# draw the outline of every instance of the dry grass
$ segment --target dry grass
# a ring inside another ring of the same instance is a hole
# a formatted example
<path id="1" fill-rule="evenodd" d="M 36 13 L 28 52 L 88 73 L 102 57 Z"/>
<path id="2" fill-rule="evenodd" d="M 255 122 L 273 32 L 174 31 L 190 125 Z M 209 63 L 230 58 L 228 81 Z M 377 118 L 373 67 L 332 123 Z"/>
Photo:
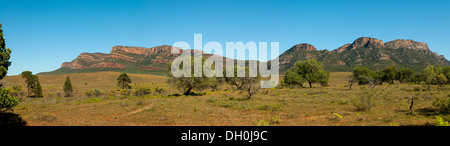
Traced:
<path id="1" fill-rule="evenodd" d="M 332 125 L 381 125 L 385 126 L 394 125 L 421 125 L 434 122 L 433 111 L 429 111 L 434 98 L 447 96 L 449 89 L 445 86 L 441 91 L 434 86 L 431 91 L 415 91 L 414 88 L 426 88 L 421 85 L 413 85 L 403 84 L 378 86 L 371 88 L 364 86 L 354 86 L 352 90 L 347 87 L 346 78 L 351 73 L 332 73 L 329 87 L 321 87 L 317 85 L 312 88 L 286 89 L 263 89 L 250 100 L 244 99 L 245 95 L 233 90 L 209 92 L 201 96 L 172 96 L 163 98 L 159 96 L 133 97 L 114 97 L 104 96 L 98 97 L 97 102 L 87 102 L 90 98 L 84 96 L 84 91 L 94 88 L 98 88 L 104 91 L 115 88 L 116 79 L 119 73 L 110 72 L 94 73 L 70 74 L 74 89 L 82 93 L 75 97 L 65 97 L 23 98 L 19 105 L 15 109 L 15 113 L 20 114 L 29 125 L 254 125 L 259 124 L 263 121 L 267 121 L 271 125 Z M 170 94 L 180 92 L 170 88 L 166 85 L 164 76 L 128 74 L 134 83 L 149 86 L 163 86 Z M 66 75 L 44 75 L 39 77 L 45 94 L 53 92 L 62 92 L 62 88 Z M 363 96 L 365 92 L 369 92 L 373 95 L 374 107 L 367 111 L 356 111 L 352 103 L 359 96 Z M 15 84 L 24 84 L 24 80 L 17 76 L 11 76 L 4 79 L 10 87 Z M 415 97 L 414 114 L 409 116 L 409 97 Z"/>

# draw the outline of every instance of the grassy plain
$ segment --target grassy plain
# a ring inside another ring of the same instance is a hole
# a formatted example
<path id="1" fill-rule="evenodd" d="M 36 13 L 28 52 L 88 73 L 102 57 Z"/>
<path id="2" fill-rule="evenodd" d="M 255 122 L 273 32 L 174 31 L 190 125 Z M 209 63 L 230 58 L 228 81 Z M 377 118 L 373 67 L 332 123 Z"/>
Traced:
<path id="1" fill-rule="evenodd" d="M 316 84 L 313 88 L 279 89 L 263 89 L 251 99 L 245 99 L 245 94 L 228 86 L 223 86 L 220 91 L 205 90 L 204 95 L 196 96 L 166 96 L 168 95 L 182 92 L 167 86 L 166 77 L 162 76 L 138 74 L 129 74 L 134 89 L 138 86 L 154 87 L 159 86 L 166 90 L 162 96 L 154 94 L 142 97 L 115 95 L 108 95 L 108 91 L 116 88 L 116 79 L 120 73 L 114 72 L 100 72 L 98 73 L 82 73 L 63 75 L 38 75 L 43 89 L 43 98 L 20 97 L 21 103 L 14 109 L 14 113 L 18 114 L 30 125 L 150 125 L 231 125 L 235 126 L 270 125 L 275 126 L 296 125 L 326 126 L 359 125 L 391 126 L 404 125 L 426 125 L 435 123 L 435 113 L 432 106 L 433 98 L 449 96 L 450 87 L 444 86 L 439 91 L 437 86 L 433 86 L 431 91 L 425 91 L 425 85 L 401 84 L 389 85 L 385 84 L 373 87 L 355 85 L 351 91 L 346 80 L 350 73 L 344 72 L 332 72 L 329 87 L 321 87 Z M 357 111 L 353 104 L 359 96 L 370 96 L 373 100 L 374 105 L 369 111 Z M 57 93 L 63 94 L 63 86 L 66 75 L 70 77 L 75 91 L 75 97 L 58 97 Z M 25 80 L 19 76 L 9 76 L 2 80 L 9 87 L 20 83 L 26 92 Z M 88 97 L 84 94 L 87 90 L 97 88 L 105 92 L 102 96 L 94 98 Z M 409 105 L 411 96 L 415 98 L 412 115 L 409 115 Z M 443 117 L 448 120 L 448 116 Z"/>

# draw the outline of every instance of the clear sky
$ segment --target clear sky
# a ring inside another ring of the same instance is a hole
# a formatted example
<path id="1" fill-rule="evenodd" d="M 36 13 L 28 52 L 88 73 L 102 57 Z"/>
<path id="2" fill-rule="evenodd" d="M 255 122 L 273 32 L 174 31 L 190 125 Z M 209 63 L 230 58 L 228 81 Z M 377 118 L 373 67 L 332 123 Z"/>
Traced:
<path id="1" fill-rule="evenodd" d="M 140 0 L 0 0 L 0 23 L 2 23 L 7 47 L 13 51 L 11 59 L 12 64 L 7 75 L 16 75 L 28 69 L 34 73 L 56 70 L 64 62 L 70 61 L 83 52 L 98 52 L 109 53 L 112 47 L 117 45 L 151 47 L 161 45 L 171 45 L 178 41 L 185 41 L 193 44 L 193 33 L 203 33 L 203 43 L 210 41 L 216 41 L 221 43 L 241 41 L 270 42 L 280 42 L 280 53 L 299 43 L 310 43 L 320 50 L 326 49 L 332 50 L 363 36 L 378 38 L 385 42 L 397 39 L 412 39 L 416 41 L 428 43 L 431 50 L 450 58 L 450 0 L 444 0 L 284 0 L 271 1 L 257 0 L 222 0 L 195 1 L 162 0 L 158 1 Z"/>

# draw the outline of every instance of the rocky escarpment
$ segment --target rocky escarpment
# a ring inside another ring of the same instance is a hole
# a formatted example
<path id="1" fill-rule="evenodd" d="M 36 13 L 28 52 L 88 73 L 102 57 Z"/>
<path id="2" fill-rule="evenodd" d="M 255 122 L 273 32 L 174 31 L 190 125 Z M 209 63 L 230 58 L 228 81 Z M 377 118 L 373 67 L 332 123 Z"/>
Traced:
<path id="1" fill-rule="evenodd" d="M 375 38 L 365 37 L 361 37 L 332 51 L 316 49 L 313 45 L 305 43 L 295 45 L 286 51 L 278 57 L 281 71 L 285 71 L 293 66 L 297 61 L 302 60 L 315 59 L 323 63 L 326 70 L 333 71 L 351 71 L 354 67 L 363 66 L 373 69 L 379 69 L 393 65 L 399 67 L 408 67 L 419 71 L 429 65 L 439 65 L 444 66 L 450 64 L 448 60 L 443 56 L 431 51 L 426 43 L 400 39 L 395 40 L 384 43 L 383 41 Z M 97 71 L 107 70 L 132 72 L 139 73 L 164 74 L 168 64 L 182 53 L 182 49 L 165 45 L 148 48 L 142 47 L 114 46 L 109 54 L 105 53 L 81 53 L 77 58 L 70 62 L 66 62 L 61 65 L 61 68 L 48 74 Z M 198 50 L 185 50 L 188 51 L 202 53 L 206 59 L 212 55 Z M 180 53 L 178 54 L 171 54 L 172 51 Z"/>
<path id="2" fill-rule="evenodd" d="M 408 40 L 398 39 L 396 40 L 395 40 L 385 43 L 385 47 L 387 48 L 396 49 L 403 48 L 417 50 L 425 50 L 429 51 L 431 49 L 429 49 L 427 44 L 422 42 L 416 42 L 412 40 Z"/>

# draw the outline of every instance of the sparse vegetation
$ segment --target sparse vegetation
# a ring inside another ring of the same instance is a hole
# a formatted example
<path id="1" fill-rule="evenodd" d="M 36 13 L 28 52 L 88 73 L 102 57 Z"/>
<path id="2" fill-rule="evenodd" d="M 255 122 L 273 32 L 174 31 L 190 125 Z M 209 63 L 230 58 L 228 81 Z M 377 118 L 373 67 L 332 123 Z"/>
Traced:
<path id="1" fill-rule="evenodd" d="M 98 97 L 102 95 L 103 94 L 101 90 L 96 88 L 97 89 L 91 89 L 86 91 L 85 93 L 87 97 Z"/>
<path id="2" fill-rule="evenodd" d="M 95 78 L 82 79 L 91 74 L 79 76 L 71 73 L 71 79 L 77 76 L 77 82 L 71 82 L 76 87 L 81 87 L 79 91 L 73 92 L 90 93 L 90 97 L 80 97 L 75 94 L 75 98 L 50 98 L 46 97 L 36 99 L 24 98 L 16 107 L 12 107 L 17 113 L 21 114 L 30 125 L 256 125 L 260 126 L 269 125 L 277 126 L 282 125 L 381 125 L 385 126 L 394 125 L 423 125 L 430 122 L 437 126 L 435 114 L 441 114 L 445 123 L 448 112 L 440 112 L 439 107 L 434 105 L 438 97 L 447 98 L 447 83 L 442 84 L 441 90 L 433 90 L 438 89 L 438 85 L 433 82 L 430 86 L 430 92 L 425 84 L 406 84 L 397 82 L 393 85 L 371 87 L 354 85 L 352 90 L 343 90 L 348 88 L 348 78 L 352 73 L 331 73 L 328 87 L 305 88 L 299 89 L 282 88 L 276 89 L 263 89 L 261 94 L 253 95 L 250 101 L 246 99 L 247 93 L 240 90 L 230 90 L 231 85 L 224 84 L 223 88 L 229 90 L 218 90 L 208 89 L 203 92 L 199 92 L 194 96 L 187 96 L 176 94 L 177 90 L 165 82 L 165 77 L 146 79 L 146 77 L 155 77 L 150 75 L 129 75 L 138 81 L 133 85 L 132 96 L 128 95 L 130 89 L 118 90 L 114 80 L 119 74 L 105 73 Z M 58 92 L 63 92 L 59 86 L 52 87 L 54 83 L 63 83 L 65 78 L 50 76 L 40 76 L 43 91 L 47 97 L 52 92 L 56 97 Z M 139 87 L 145 87 L 153 92 L 145 96 L 133 96 Z M 58 118 L 49 122 L 43 118 L 35 118 L 42 113 Z M 89 81 L 101 78 L 111 85 L 107 86 Z M 13 85 L 24 80 L 15 80 L 16 76 L 7 77 L 8 82 Z M 415 97 L 414 103 L 413 114 L 409 114 L 410 97 Z M 156 88 L 161 88 L 165 94 L 156 93 Z M 53 78 L 59 79 L 51 82 L 46 81 Z M 154 119 L 148 119 L 148 117 L 162 117 Z M 120 98 L 113 98 L 120 94 Z M 126 118 L 132 114 L 133 118 Z M 188 114 L 186 109 L 190 109 Z"/>

